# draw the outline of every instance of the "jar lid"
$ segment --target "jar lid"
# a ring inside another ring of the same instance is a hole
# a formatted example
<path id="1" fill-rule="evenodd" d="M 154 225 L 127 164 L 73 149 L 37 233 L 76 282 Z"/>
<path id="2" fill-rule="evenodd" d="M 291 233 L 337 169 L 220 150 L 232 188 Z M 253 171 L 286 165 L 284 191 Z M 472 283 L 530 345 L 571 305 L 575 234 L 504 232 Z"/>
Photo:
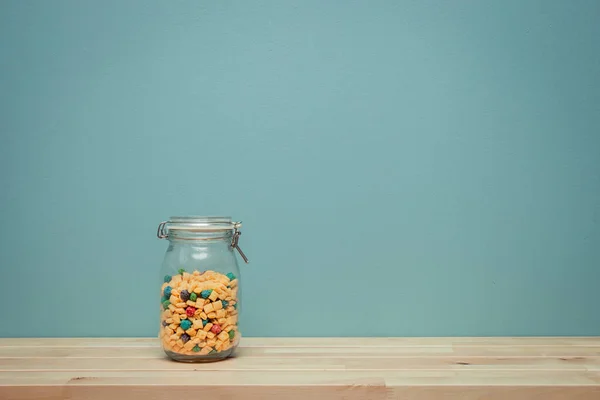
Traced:
<path id="1" fill-rule="evenodd" d="M 193 232 L 218 232 L 233 231 L 231 247 L 237 250 L 246 263 L 249 263 L 248 259 L 238 244 L 241 233 L 240 229 L 243 223 L 232 221 L 231 217 L 225 217 L 219 216 L 215 217 L 205 216 L 173 216 L 168 221 L 164 221 L 159 224 L 156 236 L 160 239 L 168 238 L 170 230 L 177 230 Z"/>
<path id="2" fill-rule="evenodd" d="M 184 230 L 193 231 L 216 232 L 233 230 L 242 226 L 241 222 L 233 222 L 231 217 L 215 216 L 214 217 L 208 216 L 172 216 L 165 224 L 164 228 L 168 230 Z"/>

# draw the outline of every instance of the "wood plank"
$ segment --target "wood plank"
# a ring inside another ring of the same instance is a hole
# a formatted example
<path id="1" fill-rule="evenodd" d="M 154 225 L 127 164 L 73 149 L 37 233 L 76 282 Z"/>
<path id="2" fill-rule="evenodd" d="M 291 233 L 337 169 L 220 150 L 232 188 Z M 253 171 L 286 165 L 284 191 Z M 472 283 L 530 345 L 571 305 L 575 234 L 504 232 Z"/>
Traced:
<path id="1" fill-rule="evenodd" d="M 528 346 L 561 347 L 570 346 L 581 347 L 600 347 L 600 337 L 365 337 L 308 337 L 297 338 L 293 337 L 262 338 L 244 337 L 241 344 L 246 347 L 431 347 L 444 347 L 453 346 L 464 347 L 497 346 L 515 346 L 524 347 Z M 0 347 L 117 347 L 150 347 L 157 346 L 160 342 L 155 338 L 0 338 Z"/>
<path id="2" fill-rule="evenodd" d="M 600 372 L 572 371 L 533 370 L 529 371 L 475 370 L 416 370 L 394 371 L 376 370 L 354 371 L 268 371 L 260 371 L 168 371 L 14 371 L 0 372 L 0 386 L 16 383 L 46 385 L 58 384 L 79 385 L 99 385 L 103 384 L 128 385 L 175 385 L 204 386 L 223 385 L 227 386 L 246 385 L 349 385 L 362 382 L 376 380 L 390 386 L 441 385 L 475 385 L 558 386 L 565 385 L 600 386 Z"/>
<path id="3" fill-rule="evenodd" d="M 424 347 L 413 346 L 409 347 L 265 347 L 241 347 L 238 351 L 238 357 L 289 357 L 312 358 L 333 358 L 342 356 L 386 358 L 391 357 L 433 357 L 457 355 L 465 357 L 476 356 L 499 357 L 581 357 L 600 356 L 600 347 L 570 346 L 489 346 L 467 347 Z M 60 347 L 56 346 L 44 347 L 24 347 L 9 346 L 0 348 L 0 358 L 47 357 L 80 357 L 151 358 L 162 357 L 163 353 L 158 346 L 142 347 L 106 347 L 102 346 L 90 347 Z"/>
<path id="4" fill-rule="evenodd" d="M 216 363 L 198 364 L 176 363 L 166 358 L 52 358 L 48 357 L 32 358 L 0 358 L 0 371 L 122 371 L 133 370 L 142 371 L 179 370 L 218 371 L 259 370 L 266 371 L 293 370 L 297 371 L 314 370 L 383 370 L 448 369 L 468 370 L 475 369 L 504 370 L 563 370 L 600 371 L 600 357 L 574 357 L 568 358 L 546 357 L 513 357 L 507 358 L 442 356 L 444 357 L 368 358 L 351 356 L 332 358 L 300 358 L 262 357 L 258 358 L 238 357 Z"/>
<path id="5" fill-rule="evenodd" d="M 256 386 L 252 385 L 242 386 L 211 386 L 199 388 L 179 385 L 171 387 L 159 386 L 68 386 L 64 387 L 54 386 L 37 387 L 19 386 L 4 389 L 0 386 L 0 395 L 3 399 L 20 400 L 66 400 L 128 400 L 137 399 L 170 400 L 177 398 L 189 398 L 191 390 L 197 390 L 204 398 L 258 400 L 307 400 L 380 400 L 483 400 L 597 400 L 600 396 L 600 388 L 590 387 L 555 386 L 549 387 L 520 387 L 500 386 L 496 387 L 466 386 L 418 386 L 388 387 L 372 382 L 360 384 L 341 386 L 320 385 L 312 386 Z"/>

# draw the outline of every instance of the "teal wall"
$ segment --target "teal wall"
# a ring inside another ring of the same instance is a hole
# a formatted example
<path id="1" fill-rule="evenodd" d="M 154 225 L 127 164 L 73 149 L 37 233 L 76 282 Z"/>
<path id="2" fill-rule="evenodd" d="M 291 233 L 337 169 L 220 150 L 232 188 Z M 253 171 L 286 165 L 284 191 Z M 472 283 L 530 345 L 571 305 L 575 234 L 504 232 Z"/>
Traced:
<path id="1" fill-rule="evenodd" d="M 246 223 L 241 243 L 253 263 L 243 269 L 246 336 L 392 335 L 600 335 L 600 2 L 595 0 L 427 1 L 36 1 L 0 0 L 0 200 L 1 336 L 51 336 L 154 335 L 157 330 L 157 276 L 166 243 L 155 238 L 157 223 L 173 214 L 230 214 Z"/>

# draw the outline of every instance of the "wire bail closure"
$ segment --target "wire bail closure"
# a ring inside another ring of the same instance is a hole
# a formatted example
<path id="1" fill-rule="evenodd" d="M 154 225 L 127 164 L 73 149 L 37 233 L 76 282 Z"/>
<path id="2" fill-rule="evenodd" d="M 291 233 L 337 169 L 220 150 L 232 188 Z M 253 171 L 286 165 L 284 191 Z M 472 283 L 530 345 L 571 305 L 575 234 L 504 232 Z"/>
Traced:
<path id="1" fill-rule="evenodd" d="M 238 244 L 239 242 L 239 237 L 241 236 L 241 232 L 239 228 L 242 224 L 238 222 L 239 223 L 235 223 L 234 230 L 234 232 L 232 240 L 231 247 L 237 249 L 238 252 L 246 264 L 250 263 L 247 257 L 241 249 Z"/>

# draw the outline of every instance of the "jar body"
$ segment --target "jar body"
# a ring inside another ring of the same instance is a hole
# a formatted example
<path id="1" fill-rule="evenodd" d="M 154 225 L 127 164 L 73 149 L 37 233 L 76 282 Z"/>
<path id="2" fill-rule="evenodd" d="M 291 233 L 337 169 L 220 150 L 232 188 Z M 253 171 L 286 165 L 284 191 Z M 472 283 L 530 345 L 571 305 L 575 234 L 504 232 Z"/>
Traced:
<path id="1" fill-rule="evenodd" d="M 160 311 L 160 339 L 163 349 L 168 356 L 176 361 L 193 362 L 205 362 L 222 360 L 232 355 L 239 342 L 241 336 L 238 323 L 240 307 L 240 278 L 239 267 L 231 245 L 231 233 L 207 234 L 181 234 L 169 234 L 169 246 L 165 254 L 161 270 Z"/>

